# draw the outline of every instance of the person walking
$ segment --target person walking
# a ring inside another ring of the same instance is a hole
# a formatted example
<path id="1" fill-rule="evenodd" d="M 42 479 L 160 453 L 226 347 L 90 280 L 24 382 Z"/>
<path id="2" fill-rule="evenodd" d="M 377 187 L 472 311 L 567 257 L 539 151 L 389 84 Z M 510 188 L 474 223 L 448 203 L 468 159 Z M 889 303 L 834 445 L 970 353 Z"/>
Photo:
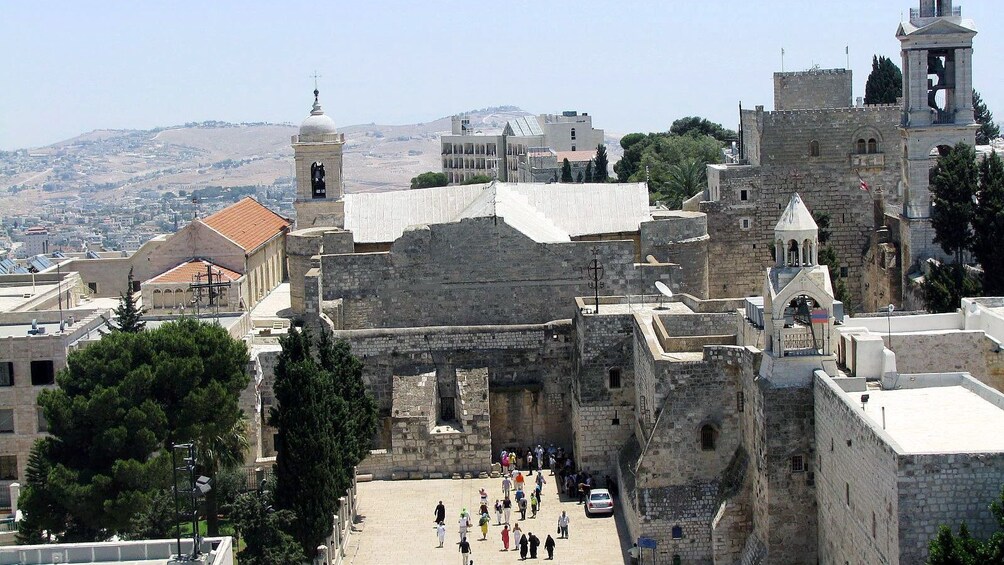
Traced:
<path id="1" fill-rule="evenodd" d="M 533 476 L 533 465 L 534 465 L 533 461 L 534 457 L 532 451 L 528 449 L 526 455 L 526 466 L 528 469 L 528 475 Z"/>
<path id="2" fill-rule="evenodd" d="M 525 496 L 519 500 L 519 510 L 521 515 L 520 520 L 526 520 L 527 500 Z"/>
<path id="3" fill-rule="evenodd" d="M 458 530 L 461 541 L 462 542 L 466 541 L 467 533 L 469 527 L 471 527 L 471 521 L 469 516 L 464 511 L 461 516 L 458 522 Z"/>
<path id="4" fill-rule="evenodd" d="M 508 526 L 510 522 L 511 508 L 511 501 L 509 497 L 506 497 L 503 501 L 503 508 L 505 523 Z"/>
<path id="5" fill-rule="evenodd" d="M 542 467 L 544 463 L 544 456 L 545 452 L 541 444 L 538 444 L 535 451 L 537 469 L 538 475 L 541 471 Z"/>
<path id="6" fill-rule="evenodd" d="M 446 531 L 445 523 L 441 521 L 437 526 L 437 535 L 439 542 L 439 548 L 442 548 L 444 546 Z"/>
<path id="7" fill-rule="evenodd" d="M 510 541 L 510 532 L 508 526 L 509 525 L 505 525 L 502 530 L 501 535 L 504 551 L 509 551 Z"/>
<path id="8" fill-rule="evenodd" d="M 471 547 L 468 541 L 465 539 L 460 542 L 459 546 L 459 550 L 462 555 L 463 561 L 463 565 L 469 565 L 471 551 Z"/>
<path id="9" fill-rule="evenodd" d="M 531 533 L 528 534 L 529 543 L 530 559 L 537 559 L 537 553 L 540 542 L 539 538 Z"/>
<path id="10" fill-rule="evenodd" d="M 532 492 L 530 496 L 531 518 L 535 518 L 537 513 L 538 507 L 538 500 L 536 492 Z"/>
<path id="11" fill-rule="evenodd" d="M 565 511 L 562 511 L 561 517 L 559 516 L 557 524 L 559 533 L 561 538 L 568 539 L 568 529 L 570 520 Z"/>
<path id="12" fill-rule="evenodd" d="M 538 472 L 536 483 L 536 492 L 538 500 L 538 506 L 540 506 L 542 501 L 541 497 L 543 485 L 547 483 L 546 479 L 544 479 L 542 473 Z"/>
<path id="13" fill-rule="evenodd" d="M 479 520 L 479 525 L 481 529 L 483 535 L 482 540 L 486 540 L 490 522 L 490 517 L 486 510 L 481 516 Z"/>
<path id="14" fill-rule="evenodd" d="M 521 471 L 517 471 L 514 481 L 516 490 L 522 490 L 524 485 L 525 479 Z"/>
<path id="15" fill-rule="evenodd" d="M 488 501 L 488 495 L 485 489 L 481 488 L 479 493 L 480 497 L 480 501 L 482 505 L 487 505 Z"/>
<path id="16" fill-rule="evenodd" d="M 529 543 L 528 536 L 521 536 L 519 544 L 519 548 L 521 559 L 524 560 L 527 558 Z"/>
<path id="17" fill-rule="evenodd" d="M 635 542 L 632 547 L 628 551 L 629 556 L 631 565 L 638 565 L 640 557 L 640 549 Z"/>
<path id="18" fill-rule="evenodd" d="M 501 525 L 502 521 L 502 513 L 503 509 L 500 500 L 497 499 L 494 506 L 495 513 L 496 517 L 497 525 Z"/>
<path id="19" fill-rule="evenodd" d="M 545 549 L 548 555 L 547 560 L 553 560 L 553 554 L 555 546 L 555 542 L 552 536 L 549 533 L 544 543 Z"/>
<path id="20" fill-rule="evenodd" d="M 446 510 L 444 505 L 442 501 L 440 501 L 436 507 L 434 512 L 435 518 L 434 522 L 437 524 L 445 522 L 445 518 Z"/>
<path id="21" fill-rule="evenodd" d="M 507 473 L 503 476 L 502 483 L 502 488 L 504 497 L 509 497 L 511 489 L 513 485 L 512 481 Z"/>
<path id="22" fill-rule="evenodd" d="M 518 522 L 517 522 L 511 531 L 513 538 L 513 549 L 514 551 L 518 550 L 521 539 L 523 535 Z"/>

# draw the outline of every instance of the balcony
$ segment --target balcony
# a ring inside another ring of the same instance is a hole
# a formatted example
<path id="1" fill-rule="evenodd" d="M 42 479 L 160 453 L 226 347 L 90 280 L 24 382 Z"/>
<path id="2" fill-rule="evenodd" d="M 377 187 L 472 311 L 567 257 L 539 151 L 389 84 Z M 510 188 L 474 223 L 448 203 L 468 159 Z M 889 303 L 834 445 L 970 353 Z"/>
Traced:
<path id="1" fill-rule="evenodd" d="M 869 154 L 851 154 L 850 156 L 852 168 L 857 169 L 884 168 L 884 153 L 871 153 Z"/>

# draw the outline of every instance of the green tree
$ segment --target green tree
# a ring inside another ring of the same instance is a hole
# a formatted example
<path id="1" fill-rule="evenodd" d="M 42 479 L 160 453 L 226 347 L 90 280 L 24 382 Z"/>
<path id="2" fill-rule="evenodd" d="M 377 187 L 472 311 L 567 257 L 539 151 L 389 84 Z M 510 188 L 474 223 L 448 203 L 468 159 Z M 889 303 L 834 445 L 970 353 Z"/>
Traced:
<path id="1" fill-rule="evenodd" d="M 21 506 L 34 523 L 65 541 L 94 541 L 133 531 L 132 516 L 151 509 L 159 492 L 171 485 L 171 444 L 193 441 L 200 445 L 232 428 L 240 415 L 239 396 L 248 383 L 246 345 L 232 338 L 224 328 L 184 318 L 155 329 L 137 333 L 113 332 L 95 343 L 68 355 L 67 367 L 56 376 L 60 388 L 42 391 L 37 399 L 49 423 L 49 435 L 34 446 L 41 460 L 24 488 Z"/>
<path id="2" fill-rule="evenodd" d="M 448 179 L 445 173 L 429 171 L 418 175 L 417 177 L 412 178 L 410 188 L 413 189 L 417 189 L 444 186 L 448 185 Z"/>
<path id="3" fill-rule="evenodd" d="M 954 312 L 959 306 L 961 298 L 965 297 L 980 296 L 982 293 L 979 279 L 969 274 L 964 264 L 958 263 L 934 264 L 925 278 L 922 289 L 926 308 L 929 312 L 936 313 Z"/>
<path id="4" fill-rule="evenodd" d="M 980 179 L 975 212 L 972 221 L 974 230 L 973 255 L 983 268 L 983 292 L 988 296 L 1004 296 L 1004 256 L 1000 248 L 1004 238 L 1004 162 L 998 153 L 994 152 L 980 163 Z"/>
<path id="5" fill-rule="evenodd" d="M 976 144 L 981 145 L 987 145 L 994 139 L 1000 136 L 999 127 L 995 124 L 992 113 L 982 99 L 978 91 L 973 88 L 972 101 L 974 112 L 974 120 L 980 126 L 976 133 Z"/>
<path id="6" fill-rule="evenodd" d="M 148 311 L 145 309 L 141 309 L 137 304 L 134 291 L 134 284 L 133 269 L 130 268 L 127 279 L 127 285 L 125 293 L 120 294 L 119 306 L 114 310 L 115 316 L 114 323 L 105 319 L 105 324 L 107 328 L 113 331 L 119 331 L 129 333 L 136 333 L 144 330 L 146 325 L 141 317 Z"/>
<path id="7" fill-rule="evenodd" d="M 622 158 L 614 165 L 614 171 L 618 177 L 618 182 L 628 182 L 628 179 L 638 171 L 642 153 L 649 143 L 651 136 L 664 134 L 652 134 L 632 133 L 626 135 L 621 138 L 620 142 L 623 152 Z"/>
<path id="8" fill-rule="evenodd" d="M 207 524 L 207 536 L 219 536 L 219 518 L 220 490 L 216 487 L 217 479 L 223 472 L 232 470 L 240 466 L 244 461 L 244 456 L 250 447 L 246 433 L 247 421 L 245 414 L 241 413 L 230 429 L 222 431 L 216 435 L 201 437 L 195 442 L 198 456 L 198 469 L 200 473 L 210 478 L 212 488 L 205 496 Z"/>
<path id="9" fill-rule="evenodd" d="M 680 203 L 703 189 L 706 184 L 706 165 L 699 161 L 692 159 L 673 164 L 668 169 L 665 184 L 665 193 L 673 203 L 673 207 L 678 207 Z"/>
<path id="10" fill-rule="evenodd" d="M 931 219 L 935 234 L 934 242 L 940 244 L 946 253 L 953 257 L 955 263 L 962 263 L 962 253 L 971 247 L 973 236 L 973 231 L 970 223 L 974 212 L 974 201 L 978 188 L 979 174 L 975 151 L 973 147 L 961 142 L 941 157 L 931 174 L 931 182 L 932 204 Z"/>
<path id="11" fill-rule="evenodd" d="M 561 171 L 561 183 L 569 183 L 573 182 L 573 178 L 571 170 L 571 166 L 569 161 L 566 157 L 563 161 Z"/>
<path id="12" fill-rule="evenodd" d="M 584 183 L 590 183 L 594 182 L 593 179 L 593 160 L 590 160 L 587 164 L 585 171 L 584 178 Z"/>
<path id="13" fill-rule="evenodd" d="M 268 565 L 294 563 L 304 562 L 303 549 L 293 536 L 288 533 L 293 527 L 296 520 L 295 514 L 289 510 L 275 511 L 272 507 L 271 495 L 267 490 L 255 493 L 246 493 L 238 496 L 234 504 L 232 516 L 236 531 L 245 540 L 245 547 L 237 555 L 241 565 Z"/>
<path id="14" fill-rule="evenodd" d="M 709 136 L 714 138 L 723 144 L 738 139 L 736 132 L 725 128 L 720 124 L 712 122 L 704 118 L 697 116 L 688 116 L 674 121 L 669 130 L 671 134 L 683 136 L 683 135 L 694 134 L 700 136 Z"/>
<path id="15" fill-rule="evenodd" d="M 126 539 L 140 540 L 147 539 L 164 539 L 174 536 L 177 528 L 174 496 L 172 490 L 166 489 L 155 494 L 152 498 L 150 504 L 133 515 L 130 521 L 130 530 L 122 536 Z"/>
<path id="16" fill-rule="evenodd" d="M 872 70 L 866 81 L 864 104 L 893 104 L 902 93 L 902 73 L 898 66 L 889 59 L 883 56 L 873 56 Z"/>
<path id="17" fill-rule="evenodd" d="M 363 377 L 363 364 L 356 356 L 352 355 L 350 344 L 344 340 L 332 341 L 329 333 L 325 332 L 320 337 L 318 345 L 319 352 L 318 359 L 322 368 L 330 373 L 330 384 L 333 388 L 333 394 L 346 402 L 350 414 L 342 423 L 344 433 L 339 434 L 346 456 L 346 463 L 350 470 L 368 455 L 378 424 L 377 407 L 374 399 L 367 389 Z M 352 478 L 350 473 L 343 488 L 348 488 Z"/>
<path id="18" fill-rule="evenodd" d="M 578 183 L 583 183 L 584 179 L 583 173 L 584 172 L 580 171 L 576 174 L 576 178 L 575 182 Z"/>
<path id="19" fill-rule="evenodd" d="M 852 313 L 851 297 L 845 281 L 840 275 L 841 271 L 840 261 L 835 248 L 828 244 L 831 234 L 831 218 L 829 214 L 824 212 L 813 212 L 813 218 L 817 225 L 817 236 L 820 248 L 818 255 L 818 264 L 827 266 L 832 289 L 834 293 L 834 297 L 845 305 L 846 313 Z"/>
<path id="20" fill-rule="evenodd" d="M 605 145 L 599 144 L 597 147 L 595 156 L 593 160 L 595 164 L 593 175 L 593 182 L 602 183 L 607 182 L 609 177 L 608 170 L 609 165 L 607 153 Z"/>
<path id="21" fill-rule="evenodd" d="M 626 159 L 635 159 L 634 154 L 638 154 L 637 165 L 627 164 L 623 167 L 619 167 L 624 159 L 615 166 L 620 182 L 643 182 L 647 181 L 651 199 L 665 201 L 667 205 L 674 208 L 679 206 L 685 198 L 692 196 L 686 190 L 696 191 L 696 186 L 703 186 L 703 180 L 696 180 L 687 189 L 681 189 L 679 181 L 682 173 L 690 172 L 677 167 L 692 161 L 696 163 L 690 166 L 699 178 L 703 179 L 704 167 L 709 163 L 718 163 L 722 161 L 721 144 L 713 137 L 693 134 L 681 136 L 665 134 L 647 134 L 649 135 L 631 144 L 625 152 Z M 626 169 L 631 169 L 635 172 L 625 178 L 620 178 Z"/>
<path id="22" fill-rule="evenodd" d="M 465 180 L 460 183 L 462 185 L 483 184 L 492 182 L 493 178 L 487 175 L 475 175 L 469 179 Z"/>
<path id="23" fill-rule="evenodd" d="M 995 531 L 985 540 L 972 537 L 965 522 L 960 523 L 958 534 L 954 536 L 951 528 L 945 524 L 940 527 L 935 538 L 929 541 L 927 565 L 997 565 L 1004 564 L 1004 491 L 990 505 L 991 512 L 997 524 Z"/>

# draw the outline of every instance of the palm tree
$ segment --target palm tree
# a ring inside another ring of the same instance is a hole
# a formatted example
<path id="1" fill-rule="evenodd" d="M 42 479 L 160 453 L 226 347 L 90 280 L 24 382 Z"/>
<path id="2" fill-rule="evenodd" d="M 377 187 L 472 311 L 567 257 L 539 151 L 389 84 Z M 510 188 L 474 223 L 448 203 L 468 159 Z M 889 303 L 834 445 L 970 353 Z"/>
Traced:
<path id="1" fill-rule="evenodd" d="M 706 181 L 706 165 L 700 160 L 686 160 L 670 166 L 667 172 L 665 183 L 665 189 L 671 209 L 680 206 L 683 201 L 704 189 Z"/>
<path id="2" fill-rule="evenodd" d="M 244 463 L 244 457 L 250 446 L 246 433 L 247 425 L 247 417 L 242 411 L 231 428 L 225 432 L 198 439 L 195 441 L 201 473 L 211 479 L 212 489 L 206 494 L 207 536 L 219 536 L 219 505 L 218 492 L 215 486 L 215 480 L 221 471 L 233 469 Z"/>

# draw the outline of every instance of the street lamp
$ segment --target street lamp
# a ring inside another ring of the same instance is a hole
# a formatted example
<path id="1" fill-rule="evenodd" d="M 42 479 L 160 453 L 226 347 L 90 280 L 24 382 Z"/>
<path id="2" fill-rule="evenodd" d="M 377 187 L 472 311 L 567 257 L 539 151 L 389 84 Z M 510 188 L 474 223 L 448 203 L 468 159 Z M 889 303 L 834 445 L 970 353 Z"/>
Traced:
<path id="1" fill-rule="evenodd" d="M 891 342 L 891 315 L 895 309 L 894 305 L 890 303 L 886 308 L 887 316 L 887 334 L 889 343 L 888 348 L 892 351 Z"/>

